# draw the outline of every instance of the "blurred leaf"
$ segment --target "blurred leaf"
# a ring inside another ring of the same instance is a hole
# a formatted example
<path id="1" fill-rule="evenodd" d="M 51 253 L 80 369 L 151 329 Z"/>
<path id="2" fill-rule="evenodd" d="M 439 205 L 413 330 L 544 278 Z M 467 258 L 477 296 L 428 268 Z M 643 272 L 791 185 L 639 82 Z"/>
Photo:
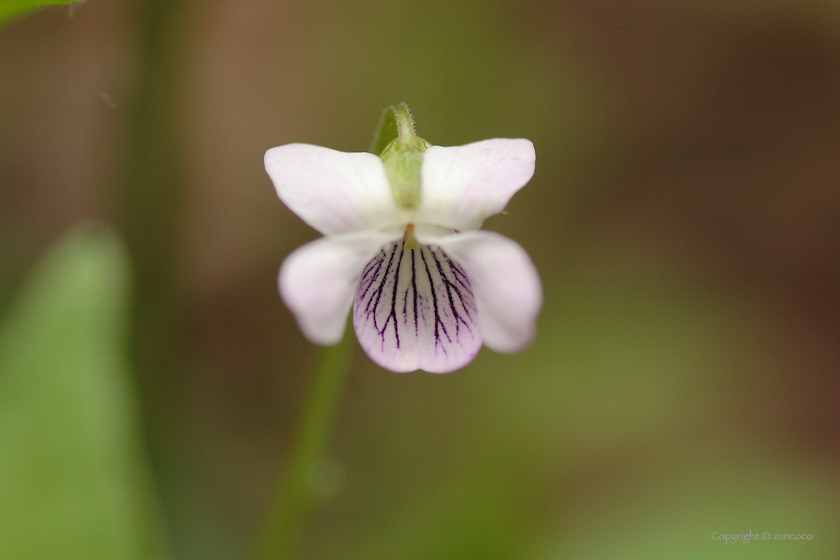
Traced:
<path id="1" fill-rule="evenodd" d="M 73 2 L 66 0 L 0 0 L 0 25 L 4 25 L 14 18 L 19 17 L 29 12 L 45 7 L 53 5 L 72 4 Z"/>
<path id="2" fill-rule="evenodd" d="M 149 538 L 161 528 L 152 516 L 150 481 L 138 447 L 135 409 L 128 380 L 123 348 L 127 314 L 128 263 L 122 246 L 107 229 L 89 225 L 78 228 L 58 243 L 41 263 L 0 326 L 0 532 L 0 558 L 29 559 L 121 559 L 160 558 L 160 540 Z"/>

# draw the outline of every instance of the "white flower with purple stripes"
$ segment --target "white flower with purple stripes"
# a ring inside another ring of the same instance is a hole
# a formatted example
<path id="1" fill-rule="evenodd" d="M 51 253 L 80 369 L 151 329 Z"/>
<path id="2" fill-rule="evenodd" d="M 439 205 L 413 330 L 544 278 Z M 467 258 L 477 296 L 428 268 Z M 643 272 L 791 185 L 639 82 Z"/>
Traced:
<path id="1" fill-rule="evenodd" d="M 469 364 L 483 344 L 501 353 L 522 350 L 533 338 L 536 318 L 543 301 L 538 273 L 525 251 L 515 242 L 497 233 L 479 230 L 484 219 L 502 211 L 512 196 L 532 178 L 536 156 L 531 142 L 523 139 L 493 139 L 457 147 L 430 146 L 414 136 L 409 114 L 410 134 L 401 134 L 392 151 L 399 151 L 400 142 L 420 142 L 406 165 L 395 172 L 386 152 L 380 157 L 371 153 L 344 153 L 308 144 L 291 144 L 269 149 L 264 164 L 281 200 L 302 219 L 325 236 L 297 249 L 284 261 L 279 274 L 280 295 L 296 317 L 305 337 L 315 344 L 334 345 L 343 337 L 348 309 L 353 306 L 353 323 L 360 345 L 374 362 L 394 372 L 421 370 L 445 374 Z M 411 157 L 416 157 L 416 171 L 412 171 Z"/>

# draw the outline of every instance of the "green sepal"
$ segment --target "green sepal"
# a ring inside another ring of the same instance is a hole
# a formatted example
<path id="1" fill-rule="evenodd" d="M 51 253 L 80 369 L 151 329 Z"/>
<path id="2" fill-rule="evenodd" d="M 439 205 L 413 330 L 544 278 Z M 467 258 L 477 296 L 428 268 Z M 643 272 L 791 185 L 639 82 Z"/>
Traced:
<path id="1" fill-rule="evenodd" d="M 391 143 L 398 138 L 398 133 L 396 121 L 395 106 L 389 106 L 382 112 L 371 147 L 370 152 L 375 154 L 380 157 Z"/>
<path id="2" fill-rule="evenodd" d="M 418 207 L 421 196 L 421 171 L 423 152 L 431 145 L 415 134 L 413 119 L 407 105 L 403 103 L 395 107 L 389 107 L 384 111 L 373 146 L 373 152 L 379 154 L 383 162 L 396 204 L 400 208 L 410 210 Z"/>

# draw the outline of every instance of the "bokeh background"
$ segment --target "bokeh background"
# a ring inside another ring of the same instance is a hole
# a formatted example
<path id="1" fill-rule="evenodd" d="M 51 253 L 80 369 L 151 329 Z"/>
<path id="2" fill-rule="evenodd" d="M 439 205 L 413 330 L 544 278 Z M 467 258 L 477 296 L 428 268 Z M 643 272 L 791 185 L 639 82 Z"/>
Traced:
<path id="1" fill-rule="evenodd" d="M 318 235 L 279 202 L 261 163 L 266 148 L 301 141 L 347 151 L 367 150 L 382 109 L 402 101 L 412 106 L 420 136 L 437 145 L 456 145 L 493 137 L 526 137 L 537 146 L 536 176 L 486 228 L 511 236 L 526 248 L 541 273 L 546 298 L 536 342 L 524 353 L 507 357 L 484 349 L 469 367 L 448 375 L 386 373 L 357 351 L 343 396 L 330 454 L 329 500 L 307 533 L 302 557 L 316 559 L 507 559 L 840 558 L 840 101 L 840 5 L 834 0 L 500 0 L 478 1 L 91 0 L 35 12 L 0 28 L 0 517 L 0 550 L 4 558 L 169 558 L 210 560 L 247 557 L 281 470 L 317 349 L 305 341 L 276 293 L 276 272 L 287 253 Z M 812 534 L 812 540 L 721 543 L 711 533 Z"/>

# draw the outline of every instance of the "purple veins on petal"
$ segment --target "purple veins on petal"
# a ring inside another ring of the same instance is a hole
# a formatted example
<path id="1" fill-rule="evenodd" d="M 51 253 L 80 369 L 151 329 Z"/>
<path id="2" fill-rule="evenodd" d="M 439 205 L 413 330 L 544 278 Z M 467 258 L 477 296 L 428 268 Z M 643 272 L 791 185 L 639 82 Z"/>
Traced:
<path id="1" fill-rule="evenodd" d="M 436 373 L 445 373 L 459 368 L 471 361 L 481 346 L 482 339 L 477 320 L 477 308 L 469 279 L 459 264 L 437 246 L 421 245 L 416 249 L 406 249 L 404 240 L 388 244 L 364 267 L 357 289 L 353 313 L 355 330 L 360 343 L 370 358 L 386 369 L 403 372 L 421 369 Z"/>

